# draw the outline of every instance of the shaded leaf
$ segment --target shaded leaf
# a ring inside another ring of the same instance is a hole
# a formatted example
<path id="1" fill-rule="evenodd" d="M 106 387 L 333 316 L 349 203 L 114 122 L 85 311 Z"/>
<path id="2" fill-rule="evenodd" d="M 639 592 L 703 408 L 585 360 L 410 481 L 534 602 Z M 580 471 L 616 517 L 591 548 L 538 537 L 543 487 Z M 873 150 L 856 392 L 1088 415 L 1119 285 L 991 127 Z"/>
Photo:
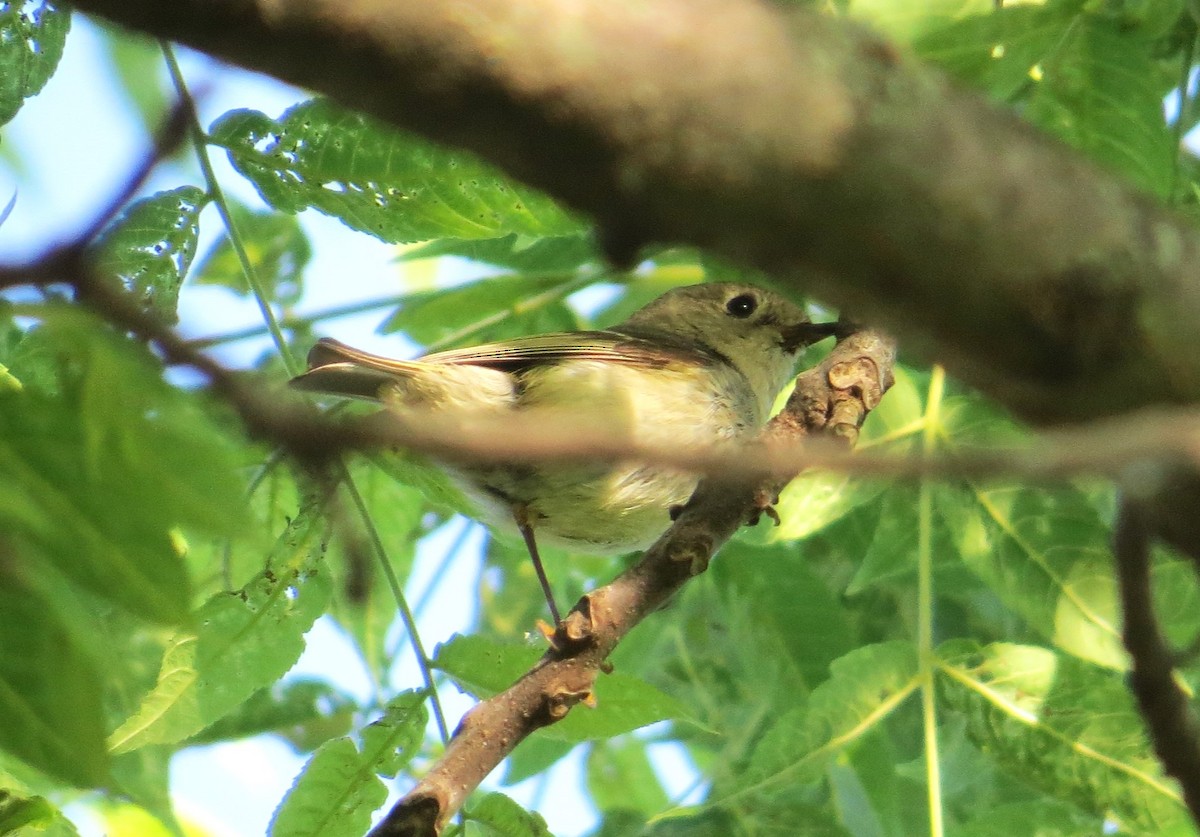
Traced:
<path id="1" fill-rule="evenodd" d="M 163 383 L 160 369 L 146 348 L 120 338 L 77 309 L 46 308 L 44 321 L 24 337 L 12 359 L 14 370 L 26 385 L 20 392 L 0 392 L 0 528 L 82 586 L 152 620 L 179 622 L 188 611 L 190 597 L 176 526 L 216 534 L 234 533 L 243 513 L 236 452 L 227 438 L 216 432 L 190 396 Z"/>
<path id="2" fill-rule="evenodd" d="M 448 347 L 465 340 L 476 343 L 513 337 L 543 330 L 532 317 L 553 308 L 560 324 L 544 330 L 569 330 L 577 326 L 574 316 L 562 300 L 562 289 L 575 287 L 574 283 L 559 276 L 535 277 L 508 275 L 473 282 L 451 288 L 412 294 L 381 328 L 384 333 L 403 332 L 414 342 L 427 346 L 436 343 L 441 347 Z"/>
<path id="3" fill-rule="evenodd" d="M 358 706 L 353 699 L 325 681 L 299 679 L 278 683 L 253 695 L 229 714 L 209 726 L 186 742 L 191 745 L 238 739 L 273 732 L 288 740 L 299 752 L 310 752 L 329 739 L 348 733 Z"/>
<path id="4" fill-rule="evenodd" d="M 94 685 L 99 677 L 90 660 L 73 641 L 50 607 L 38 593 L 3 571 L 8 546 L 0 536 L 0 718 L 0 746 L 41 771 L 81 787 L 102 787 L 109 777 L 109 758 L 104 742 L 104 725 L 100 695 Z M 11 808 L 0 804 L 0 816 L 44 816 L 43 807 L 28 800 Z"/>
<path id="5" fill-rule="evenodd" d="M 1067 800 L 1097 816 L 1114 815 L 1130 829 L 1156 834 L 1187 817 L 1173 784 L 1164 778 L 1146 740 L 1142 725 L 1120 676 L 1040 647 L 999 642 L 984 646 L 968 641 L 952 641 L 937 649 L 941 661 L 940 695 L 966 718 L 968 732 L 981 746 L 1009 770 L 1058 799 Z"/>
<path id="6" fill-rule="evenodd" d="M 783 781 L 800 782 L 813 780 L 842 749 L 853 744 L 880 722 L 917 688 L 917 663 L 915 649 L 905 641 L 859 647 L 831 664 L 829 679 L 814 689 L 808 699 L 778 719 L 766 733 L 753 755 L 749 770 L 741 779 L 741 787 L 758 790 Z"/>
<path id="7" fill-rule="evenodd" d="M 236 203 L 232 212 L 234 226 L 254 274 L 268 299 L 285 306 L 297 303 L 303 291 L 303 273 L 312 257 L 311 245 L 296 216 L 275 212 L 256 212 Z M 195 268 L 193 281 L 199 285 L 219 285 L 244 296 L 252 292 L 241 263 L 226 230 L 220 239 L 202 258 Z"/>
<path id="8" fill-rule="evenodd" d="M 631 736 L 624 736 L 612 740 L 594 743 L 588 755 L 587 768 L 587 785 L 593 801 L 600 809 L 610 812 L 617 810 L 633 811 L 647 818 L 667 808 L 670 802 L 654 770 L 647 752 L 645 743 Z"/>
<path id="9" fill-rule="evenodd" d="M 473 802 L 464 809 L 467 825 L 464 834 L 482 837 L 551 837 L 544 821 L 540 815 L 526 811 L 509 797 L 499 793 L 490 793 Z"/>
<path id="10" fill-rule="evenodd" d="M 404 692 L 389 702 L 381 718 L 363 729 L 359 747 L 349 738 L 339 738 L 322 744 L 300 774 L 274 814 L 269 833 L 274 837 L 359 837 L 369 829 L 372 813 L 386 801 L 388 790 L 378 776 L 393 777 L 414 757 L 423 737 L 428 718 L 422 692 Z"/>

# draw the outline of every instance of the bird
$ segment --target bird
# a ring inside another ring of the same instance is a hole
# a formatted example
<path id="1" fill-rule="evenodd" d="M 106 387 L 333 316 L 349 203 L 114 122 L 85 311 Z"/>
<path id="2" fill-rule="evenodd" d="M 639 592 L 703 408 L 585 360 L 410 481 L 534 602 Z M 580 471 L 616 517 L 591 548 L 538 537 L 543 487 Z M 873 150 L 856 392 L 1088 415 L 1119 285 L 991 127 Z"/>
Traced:
<path id="1" fill-rule="evenodd" d="M 515 412 L 533 408 L 550 408 L 594 420 L 619 423 L 634 444 L 645 445 L 664 438 L 701 447 L 747 437 L 765 425 L 776 397 L 792 378 L 800 351 L 836 331 L 836 323 L 812 323 L 802 308 L 776 292 L 744 283 L 706 283 L 672 289 L 608 329 L 542 334 L 433 353 L 414 360 L 401 360 L 364 352 L 330 338 L 320 338 L 307 357 L 307 370 L 290 381 L 296 389 L 378 402 L 393 410 Z M 670 526 L 673 510 L 686 503 L 699 480 L 696 474 L 630 460 L 625 462 L 438 464 L 475 508 L 475 516 L 495 530 L 517 532 L 525 542 L 555 625 L 561 620 L 538 550 L 538 541 L 594 554 L 620 554 L 648 547 Z"/>

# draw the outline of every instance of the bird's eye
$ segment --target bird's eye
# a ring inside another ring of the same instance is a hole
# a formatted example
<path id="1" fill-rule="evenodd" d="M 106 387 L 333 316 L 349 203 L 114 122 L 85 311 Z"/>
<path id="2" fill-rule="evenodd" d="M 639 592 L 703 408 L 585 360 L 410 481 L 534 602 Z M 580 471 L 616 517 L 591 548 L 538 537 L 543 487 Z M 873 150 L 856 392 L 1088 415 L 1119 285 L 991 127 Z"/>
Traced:
<path id="1" fill-rule="evenodd" d="M 758 306 L 758 301 L 753 294 L 747 293 L 732 297 L 726 304 L 726 311 L 732 316 L 739 318 L 746 318 L 752 315 Z"/>

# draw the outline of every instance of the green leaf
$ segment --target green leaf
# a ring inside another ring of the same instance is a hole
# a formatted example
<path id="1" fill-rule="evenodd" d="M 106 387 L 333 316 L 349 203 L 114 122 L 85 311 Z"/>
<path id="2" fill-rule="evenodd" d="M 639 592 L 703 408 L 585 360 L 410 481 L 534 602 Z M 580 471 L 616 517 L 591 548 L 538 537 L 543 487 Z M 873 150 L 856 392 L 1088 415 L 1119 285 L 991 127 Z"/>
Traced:
<path id="1" fill-rule="evenodd" d="M 203 190 L 192 186 L 183 186 L 135 201 L 105 233 L 97 245 L 96 268 L 101 274 L 119 277 L 145 308 L 169 323 L 176 323 L 179 289 L 195 255 L 199 231 L 199 216 L 208 199 Z"/>
<path id="2" fill-rule="evenodd" d="M 749 611 L 755 621 L 748 631 L 751 636 L 778 638 L 780 649 L 801 674 L 806 685 L 815 685 L 827 678 L 831 662 L 855 648 L 855 627 L 838 591 L 816 572 L 809 558 L 809 544 L 759 547 L 736 543 L 727 545 L 710 571 L 718 584 L 737 600 L 754 603 Z"/>
<path id="3" fill-rule="evenodd" d="M 115 753 L 127 752 L 151 744 L 181 742 L 223 717 L 262 688 L 273 683 L 294 665 L 305 645 L 303 636 L 326 608 L 332 589 L 320 562 L 327 526 L 312 507 L 301 512 L 281 537 L 266 569 L 238 592 L 217 594 L 196 611 L 192 627 L 178 631 L 169 642 L 156 686 L 144 699 L 140 709 L 111 735 L 108 743 Z"/>
<path id="4" fill-rule="evenodd" d="M 0 747 L 48 774 L 81 787 L 102 787 L 109 778 L 109 757 L 105 746 L 101 696 L 94 686 L 99 677 L 90 660 L 73 641 L 69 633 L 55 616 L 53 608 L 35 591 L 0 567 L 0 718 Z M 7 552 L 5 540 L 0 535 L 0 556 Z"/>
<path id="5" fill-rule="evenodd" d="M 27 98 L 39 93 L 56 69 L 61 58 L 67 33 L 70 27 L 70 12 L 59 3 L 45 2 L 28 3 L 21 0 L 0 0 L 0 125 L 7 123 L 15 116 Z"/>
<path id="6" fill-rule="evenodd" d="M 1186 817 L 1176 789 L 1164 776 L 1147 743 L 1143 727 L 1120 676 L 1038 646 L 995 643 L 984 646 L 963 639 L 944 644 L 937 652 L 941 662 L 940 693 L 950 707 L 966 717 L 968 732 L 979 745 L 1024 782 L 1099 816 L 1114 816 L 1126 827 L 1157 834 Z"/>
<path id="7" fill-rule="evenodd" d="M 535 277 L 508 275 L 473 282 L 451 288 L 414 294 L 380 327 L 383 333 L 404 332 L 412 341 L 427 346 L 435 343 L 444 348 L 468 338 L 473 343 L 519 336 L 533 331 L 531 317 L 549 308 L 560 309 L 558 330 L 575 328 L 574 318 L 562 301 L 563 290 L 578 289 L 573 281 L 557 276 Z"/>
<path id="8" fill-rule="evenodd" d="M 149 619 L 179 623 L 190 608 L 188 581 L 181 557 L 179 526 L 221 536 L 236 532 L 244 513 L 236 450 L 198 409 L 194 397 L 162 382 L 160 366 L 146 348 L 116 335 L 79 310 L 53 306 L 44 310 L 44 321 L 25 336 L 11 359 L 14 370 L 26 385 L 20 392 L 0 392 L 0 528 L 28 549 L 31 561 L 52 563 L 75 582 Z"/>
<path id="9" fill-rule="evenodd" d="M 465 239 L 449 238 L 433 241 L 405 251 L 400 258 L 405 261 L 454 256 L 528 274 L 555 272 L 564 273 L 574 271 L 587 264 L 601 263 L 603 259 L 587 233 L 564 236 L 533 237 L 514 233 L 503 237 L 491 239 Z"/>
<path id="10" fill-rule="evenodd" d="M 971 83 L 985 87 L 998 96 L 1020 104 L 1026 118 L 1130 178 L 1161 198 L 1169 191 L 1174 173 L 1175 145 L 1163 113 L 1163 98 L 1175 83 L 1174 73 L 1165 72 L 1159 59 L 1158 27 L 1134 27 L 1112 17 L 1080 10 L 1076 4 L 1015 4 L 983 14 L 967 15 L 944 26 L 930 28 L 916 42 L 917 52 Z"/>
<path id="11" fill-rule="evenodd" d="M 119 79 L 118 91 L 136 111 L 145 130 L 152 135 L 159 130 L 163 114 L 169 111 L 170 105 L 165 77 L 163 52 L 159 44 L 152 39 L 107 24 L 101 18 L 92 18 L 88 21 L 103 33 L 102 45 L 107 54 L 108 64 Z"/>
<path id="12" fill-rule="evenodd" d="M 409 242 L 436 238 L 487 239 L 515 233 L 537 236 L 574 234 L 582 227 L 546 197 L 508 179 L 472 156 L 451 152 L 414 137 L 396 132 L 362 115 L 338 108 L 326 100 L 311 100 L 292 107 L 276 121 L 257 111 L 240 110 L 227 113 L 211 127 L 211 141 L 227 149 L 233 166 L 253 183 L 265 200 L 277 209 L 292 213 L 311 207 L 340 219 L 349 226 L 389 242 Z"/>
<path id="13" fill-rule="evenodd" d="M 4 787 L 5 783 L 0 780 L 0 835 L 11 835 L 11 837 L 78 837 L 78 832 L 73 825 L 56 806 L 43 797 L 24 793 L 18 790 Z"/>
<path id="14" fill-rule="evenodd" d="M 255 212 L 239 204 L 232 206 L 233 224 L 253 271 L 267 298 L 285 306 L 295 304 L 303 293 L 303 273 L 312 257 L 312 248 L 296 216 L 275 212 Z M 252 292 L 227 230 L 196 266 L 193 281 L 200 285 L 216 285 L 228 288 L 244 297 Z"/>
<path id="15" fill-rule="evenodd" d="M 310 752 L 326 741 L 348 733 L 358 707 L 355 700 L 325 681 L 301 679 L 278 683 L 253 695 L 233 711 L 188 740 L 188 746 L 249 737 L 266 733 L 274 733 L 288 740 L 300 752 Z"/>
<path id="16" fill-rule="evenodd" d="M 608 741 L 596 742 L 589 752 L 587 764 L 587 787 L 596 806 L 604 811 L 626 810 L 636 812 L 646 819 L 669 807 L 670 802 L 650 762 L 645 743 L 633 737 L 624 736 Z"/>
<path id="17" fill-rule="evenodd" d="M 1126 658 L 1121 642 L 1112 582 L 1112 568 L 1107 529 L 1086 497 L 1072 488 L 1038 490 L 1014 486 L 971 487 L 967 496 L 941 489 L 934 505 L 945 520 L 964 563 L 984 581 L 1010 609 L 1026 618 L 1030 626 L 1065 650 L 1087 660 L 1113 668 L 1125 668 Z"/>
<path id="18" fill-rule="evenodd" d="M 553 739 L 575 742 L 612 737 L 659 721 L 671 719 L 690 719 L 690 712 L 680 702 L 647 683 L 633 676 L 617 672 L 599 676 L 594 686 L 595 708 L 577 706 L 561 721 L 538 732 Z M 480 699 L 489 697 L 507 688 L 533 667 L 542 654 L 538 649 L 525 646 L 507 645 L 479 636 L 459 636 L 438 646 L 434 655 L 434 667 L 445 671 L 461 689 Z"/>
<path id="19" fill-rule="evenodd" d="M 468 822 L 464 834 L 480 837 L 552 837 L 540 815 L 526 811 L 508 797 L 499 793 L 489 793 L 466 807 L 463 812 Z"/>
<path id="20" fill-rule="evenodd" d="M 350 738 L 340 738 L 324 743 L 304 768 L 274 814 L 269 831 L 271 837 L 359 837 L 369 829 L 372 813 L 386 801 L 388 790 L 378 775 L 393 777 L 414 757 L 421 743 L 428 718 L 424 705 L 425 693 L 409 691 L 397 696 L 386 706 L 383 717 L 363 729 L 359 748 Z"/>
<path id="21" fill-rule="evenodd" d="M 752 757 L 749 769 L 740 781 L 740 787 L 758 790 L 784 781 L 803 782 L 816 779 L 834 756 L 866 735 L 918 687 L 916 652 L 909 642 L 892 642 L 861 647 L 838 659 L 831 665 L 829 679 L 813 690 L 807 701 L 798 700 L 799 705 L 779 718 L 765 734 Z"/>

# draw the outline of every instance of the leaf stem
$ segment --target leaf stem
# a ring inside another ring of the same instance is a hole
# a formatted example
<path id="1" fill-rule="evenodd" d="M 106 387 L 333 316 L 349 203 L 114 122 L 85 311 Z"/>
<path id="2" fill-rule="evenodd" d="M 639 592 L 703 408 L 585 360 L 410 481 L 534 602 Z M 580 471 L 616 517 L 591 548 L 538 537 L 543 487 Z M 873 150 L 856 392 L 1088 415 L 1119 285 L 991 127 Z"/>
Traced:
<path id="1" fill-rule="evenodd" d="M 944 825 L 934 676 L 937 670 L 934 649 L 933 629 L 934 625 L 932 521 L 933 503 L 932 486 L 929 480 L 922 480 L 918 499 L 918 565 L 917 638 L 922 715 L 930 830 L 931 837 L 944 837 Z M 940 431 L 940 408 L 944 396 L 945 372 L 941 366 L 934 366 L 928 391 L 922 440 L 922 452 L 927 456 L 934 451 Z"/>
<path id="2" fill-rule="evenodd" d="M 233 220 L 229 204 L 217 179 L 208 156 L 205 134 L 198 120 L 194 103 L 171 46 L 167 41 L 159 41 L 177 95 L 187 106 L 188 128 L 199 165 L 209 193 L 220 215 L 248 285 L 255 299 L 289 376 L 295 376 L 299 370 L 291 354 L 278 320 L 270 306 L 265 290 L 250 259 L 243 240 Z"/>
<path id="3" fill-rule="evenodd" d="M 435 719 L 443 745 L 449 740 L 449 733 L 444 711 L 434 683 L 431 661 L 426 652 L 419 634 L 414 614 L 408 603 L 402 587 L 387 555 L 386 549 L 363 498 L 343 462 L 341 478 L 361 518 L 395 601 L 404 624 L 426 688 L 429 693 Z"/>

